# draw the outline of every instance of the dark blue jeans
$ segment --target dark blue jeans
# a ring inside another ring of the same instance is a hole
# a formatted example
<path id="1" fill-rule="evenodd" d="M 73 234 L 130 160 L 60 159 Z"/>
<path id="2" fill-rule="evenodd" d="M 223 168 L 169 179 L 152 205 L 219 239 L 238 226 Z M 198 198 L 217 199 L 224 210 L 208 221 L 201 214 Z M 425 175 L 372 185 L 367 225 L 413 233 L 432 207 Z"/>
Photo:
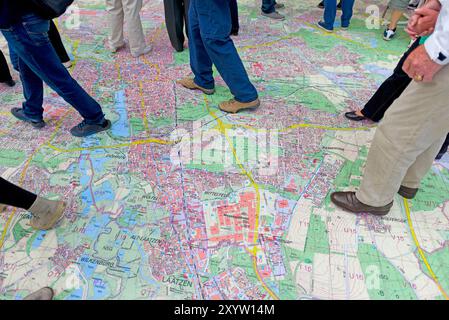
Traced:
<path id="1" fill-rule="evenodd" d="M 262 0 L 262 5 L 261 10 L 265 13 L 271 13 L 275 11 L 276 0 Z"/>
<path id="2" fill-rule="evenodd" d="M 336 16 L 337 8 L 337 0 L 324 0 L 324 21 L 326 29 L 333 30 L 333 28 Z M 348 27 L 350 23 L 350 19 L 352 18 L 353 12 L 354 0 L 341 0 L 342 6 L 341 27 Z"/>
<path id="3" fill-rule="evenodd" d="M 43 120 L 43 81 L 78 111 L 88 124 L 94 124 L 103 123 L 104 119 L 104 115 L 100 106 L 71 76 L 67 69 L 63 66 L 52 45 L 48 37 L 49 25 L 49 21 L 41 18 L 33 14 L 22 16 L 22 22 L 14 25 L 7 29 L 1 30 L 7 40 L 10 47 L 17 56 L 17 62 L 23 87 L 25 101 L 23 105 L 24 112 L 26 116 L 33 120 L 39 121 Z"/>
<path id="4" fill-rule="evenodd" d="M 189 40 L 190 60 L 191 68 L 195 76 L 194 80 L 197 85 L 209 89 L 214 88 L 214 81 L 212 67 L 213 63 L 237 101 L 242 102 L 249 102 L 253 101 L 258 97 L 258 93 L 250 81 L 247 73 L 231 38 L 230 39 L 231 25 L 231 21 L 229 0 L 192 0 L 189 12 Z"/>

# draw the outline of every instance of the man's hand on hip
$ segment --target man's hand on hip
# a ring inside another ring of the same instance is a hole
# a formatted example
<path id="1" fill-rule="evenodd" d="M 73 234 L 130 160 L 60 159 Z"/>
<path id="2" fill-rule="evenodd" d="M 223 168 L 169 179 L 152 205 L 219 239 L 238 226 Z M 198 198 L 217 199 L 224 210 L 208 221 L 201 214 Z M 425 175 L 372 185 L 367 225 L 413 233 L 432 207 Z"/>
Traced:
<path id="1" fill-rule="evenodd" d="M 443 66 L 431 60 L 424 46 L 425 45 L 420 45 L 410 54 L 404 63 L 403 70 L 408 76 L 416 81 L 431 82 L 434 76 Z"/>

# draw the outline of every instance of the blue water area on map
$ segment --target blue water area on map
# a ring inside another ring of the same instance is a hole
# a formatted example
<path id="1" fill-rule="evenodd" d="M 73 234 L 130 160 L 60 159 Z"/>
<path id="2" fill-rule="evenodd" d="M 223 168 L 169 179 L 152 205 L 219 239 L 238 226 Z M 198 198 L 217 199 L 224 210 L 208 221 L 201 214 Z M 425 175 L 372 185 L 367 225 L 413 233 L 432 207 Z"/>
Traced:
<path id="1" fill-rule="evenodd" d="M 89 297 L 89 299 L 100 300 L 102 300 L 106 298 L 110 295 L 110 291 L 106 282 L 105 282 L 101 279 L 94 279 L 93 282 L 93 297 Z"/>
<path id="2" fill-rule="evenodd" d="M 76 290 L 71 293 L 67 298 L 69 300 L 81 300 L 83 296 L 83 290 L 84 289 L 80 288 Z"/>
<path id="3" fill-rule="evenodd" d="M 115 122 L 111 129 L 113 135 L 120 137 L 130 137 L 130 127 L 128 119 L 128 115 L 126 105 L 126 99 L 124 90 L 120 90 L 115 93 L 115 110 L 119 115 L 119 121 Z"/>
<path id="4" fill-rule="evenodd" d="M 86 225 L 85 235 L 94 240 L 96 240 L 101 232 L 104 231 L 105 227 L 108 225 L 111 220 L 109 215 L 96 215 L 91 218 L 87 226 Z"/>
<path id="5" fill-rule="evenodd" d="M 377 39 L 373 38 L 370 40 L 370 44 L 372 48 L 377 48 L 378 44 L 378 43 Z"/>
<path id="6" fill-rule="evenodd" d="M 364 69 L 365 69 L 371 73 L 377 74 L 381 75 L 385 77 L 389 77 L 392 73 L 393 72 L 389 69 L 380 67 L 376 65 L 368 64 L 364 65 L 363 64 Z"/>
<path id="7" fill-rule="evenodd" d="M 39 247 L 45 238 L 45 236 L 47 232 L 45 231 L 38 231 L 38 235 L 35 239 L 32 244 L 32 248 L 33 250 Z"/>

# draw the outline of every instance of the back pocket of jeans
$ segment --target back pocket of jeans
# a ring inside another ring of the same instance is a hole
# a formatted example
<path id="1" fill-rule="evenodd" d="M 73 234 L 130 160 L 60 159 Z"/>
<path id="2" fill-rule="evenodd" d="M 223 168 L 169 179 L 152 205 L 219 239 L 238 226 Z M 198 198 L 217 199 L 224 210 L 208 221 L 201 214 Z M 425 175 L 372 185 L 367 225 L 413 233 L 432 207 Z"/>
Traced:
<path id="1" fill-rule="evenodd" d="M 37 45 L 41 45 L 45 44 L 49 42 L 48 34 L 49 28 L 49 21 L 45 20 L 36 20 L 38 21 L 27 22 L 23 22 L 23 25 L 31 41 Z"/>

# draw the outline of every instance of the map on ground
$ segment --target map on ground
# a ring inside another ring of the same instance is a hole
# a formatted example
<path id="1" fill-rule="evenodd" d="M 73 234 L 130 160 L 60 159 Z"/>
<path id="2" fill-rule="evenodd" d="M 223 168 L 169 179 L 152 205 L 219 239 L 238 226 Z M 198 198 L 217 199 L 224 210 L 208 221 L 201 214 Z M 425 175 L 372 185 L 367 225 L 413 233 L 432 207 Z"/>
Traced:
<path id="1" fill-rule="evenodd" d="M 355 15 L 348 30 L 339 29 L 339 12 L 334 33 L 328 34 L 315 27 L 323 11 L 315 6 L 319 1 L 285 1 L 287 20 L 279 22 L 260 16 L 259 1 L 239 0 L 241 31 L 234 40 L 251 79 L 259 91 L 262 103 L 259 109 L 234 115 L 221 112 L 217 104 L 233 97 L 216 72 L 217 93 L 208 97 L 176 85 L 176 80 L 190 74 L 188 50 L 177 54 L 170 45 L 165 27 L 162 0 L 147 1 L 142 12 L 146 39 L 154 51 L 142 58 L 132 58 L 127 48 L 113 55 L 105 47 L 108 31 L 104 1 L 79 0 L 80 24 L 70 15 L 60 18 L 57 23 L 74 64 L 70 71 L 86 90 L 100 102 L 113 125 L 112 130 L 85 139 L 73 138 L 68 130 L 82 120 L 80 116 L 47 86 L 45 90 L 45 128 L 38 131 L 12 117 L 9 110 L 20 105 L 23 99 L 20 82 L 14 89 L 0 87 L 0 175 L 5 178 L 43 196 L 68 201 L 65 219 L 54 229 L 46 232 L 33 230 L 29 224 L 30 214 L 22 210 L 9 209 L 0 215 L 0 299 L 20 299 L 45 285 L 54 288 L 59 299 L 449 299 L 449 155 L 434 164 L 415 200 L 405 201 L 397 194 L 391 214 L 381 218 L 364 215 L 357 216 L 338 209 L 330 202 L 330 193 L 336 190 L 353 190 L 358 188 L 376 124 L 366 121 L 355 123 L 345 119 L 342 113 L 364 105 L 384 79 L 389 76 L 410 41 L 400 26 L 396 39 L 387 42 L 382 39 L 383 25 L 378 29 L 367 29 L 366 1 L 356 1 Z M 8 52 L 3 38 L 0 46 Z M 382 12 L 386 5 L 377 1 Z"/>

